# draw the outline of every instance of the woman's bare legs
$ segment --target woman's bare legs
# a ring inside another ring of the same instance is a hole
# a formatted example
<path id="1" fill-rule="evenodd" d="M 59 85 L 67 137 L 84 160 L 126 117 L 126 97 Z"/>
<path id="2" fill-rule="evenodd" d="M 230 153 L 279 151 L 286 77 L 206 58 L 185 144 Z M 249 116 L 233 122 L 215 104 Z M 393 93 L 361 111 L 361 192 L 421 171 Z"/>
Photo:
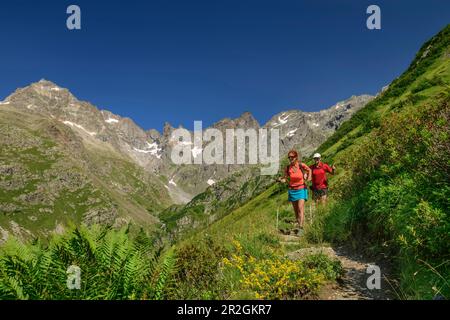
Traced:
<path id="1" fill-rule="evenodd" d="M 299 200 L 296 200 L 291 202 L 293 207 L 296 219 L 300 226 L 299 215 L 299 204 L 298 206 Z"/>
<path id="2" fill-rule="evenodd" d="M 302 227 L 303 229 L 304 219 L 304 206 L 305 200 L 301 199 L 303 200 L 292 201 L 292 203 L 296 217 L 298 223 L 301 229 Z"/>
<path id="3" fill-rule="evenodd" d="M 299 217 L 298 217 L 300 228 L 303 228 L 304 220 L 304 208 L 305 200 L 302 199 L 298 201 L 299 213 Z"/>

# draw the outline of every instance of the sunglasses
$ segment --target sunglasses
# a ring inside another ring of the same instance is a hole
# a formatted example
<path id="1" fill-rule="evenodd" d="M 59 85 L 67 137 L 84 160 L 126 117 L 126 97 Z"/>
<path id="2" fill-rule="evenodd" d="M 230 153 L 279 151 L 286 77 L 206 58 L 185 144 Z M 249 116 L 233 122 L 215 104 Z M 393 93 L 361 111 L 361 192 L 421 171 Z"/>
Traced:
<path id="1" fill-rule="evenodd" d="M 288 159 L 293 159 L 297 157 L 294 156 L 288 156 Z"/>

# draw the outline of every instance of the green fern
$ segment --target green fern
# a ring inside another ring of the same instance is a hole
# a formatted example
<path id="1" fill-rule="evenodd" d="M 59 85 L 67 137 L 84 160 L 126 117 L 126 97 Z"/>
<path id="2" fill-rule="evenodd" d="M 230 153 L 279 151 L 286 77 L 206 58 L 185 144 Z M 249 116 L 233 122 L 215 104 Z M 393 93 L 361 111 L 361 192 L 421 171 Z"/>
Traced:
<path id="1" fill-rule="evenodd" d="M 60 236 L 52 237 L 46 246 L 38 241 L 33 243 L 24 243 L 12 237 L 0 249 L 0 299 L 145 299 L 162 296 L 169 282 L 167 281 L 174 266 L 174 254 L 170 251 L 162 257 L 160 249 L 154 247 L 153 240 L 141 231 L 136 238 L 130 235 L 128 229 L 114 230 L 97 226 L 76 228 Z M 71 290 L 66 287 L 67 275 L 67 268 L 71 265 L 78 265 L 81 270 L 81 290 Z"/>
<path id="2" fill-rule="evenodd" d="M 161 265 L 155 287 L 155 296 L 154 296 L 156 300 L 160 300 L 164 298 L 164 294 L 167 290 L 169 281 L 175 269 L 176 260 L 175 251 L 173 247 L 166 253 Z"/>

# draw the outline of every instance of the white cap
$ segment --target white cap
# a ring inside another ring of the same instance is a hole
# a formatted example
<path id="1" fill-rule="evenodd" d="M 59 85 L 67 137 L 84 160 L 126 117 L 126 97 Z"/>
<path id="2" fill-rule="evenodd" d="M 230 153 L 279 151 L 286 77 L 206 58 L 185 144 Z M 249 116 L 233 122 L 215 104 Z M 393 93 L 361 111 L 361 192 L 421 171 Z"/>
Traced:
<path id="1" fill-rule="evenodd" d="M 319 153 L 315 153 L 313 156 L 313 158 L 321 158 L 321 155 Z"/>

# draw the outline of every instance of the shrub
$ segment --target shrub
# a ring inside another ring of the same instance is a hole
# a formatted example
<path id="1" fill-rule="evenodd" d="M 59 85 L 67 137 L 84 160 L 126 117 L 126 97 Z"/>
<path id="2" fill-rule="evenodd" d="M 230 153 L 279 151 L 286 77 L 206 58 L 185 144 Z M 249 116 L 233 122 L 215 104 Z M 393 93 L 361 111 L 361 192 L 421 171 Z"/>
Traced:
<path id="1" fill-rule="evenodd" d="M 403 249 L 409 253 L 414 253 L 414 256 L 428 258 L 441 259 L 447 255 L 447 258 L 450 254 L 450 222 L 445 214 L 441 209 L 433 208 L 431 204 L 425 201 L 421 201 L 408 215 L 403 223 L 403 232 L 399 235 L 398 240 Z"/>
<path id="2" fill-rule="evenodd" d="M 323 274 L 327 280 L 332 281 L 340 278 L 344 275 L 344 270 L 339 260 L 333 260 L 323 253 L 318 253 L 320 254 L 315 254 L 307 256 L 303 262 L 306 267 L 313 270 L 316 270 Z"/>
<path id="3" fill-rule="evenodd" d="M 177 282 L 177 288 L 171 293 L 171 298 L 180 299 L 208 299 L 217 298 L 221 292 L 221 286 L 219 276 L 219 265 L 223 258 L 228 255 L 228 251 L 222 246 L 215 243 L 211 238 L 207 237 L 204 241 L 196 243 L 190 243 L 183 245 L 177 249 L 177 258 L 176 267 L 177 271 L 174 276 Z"/>

